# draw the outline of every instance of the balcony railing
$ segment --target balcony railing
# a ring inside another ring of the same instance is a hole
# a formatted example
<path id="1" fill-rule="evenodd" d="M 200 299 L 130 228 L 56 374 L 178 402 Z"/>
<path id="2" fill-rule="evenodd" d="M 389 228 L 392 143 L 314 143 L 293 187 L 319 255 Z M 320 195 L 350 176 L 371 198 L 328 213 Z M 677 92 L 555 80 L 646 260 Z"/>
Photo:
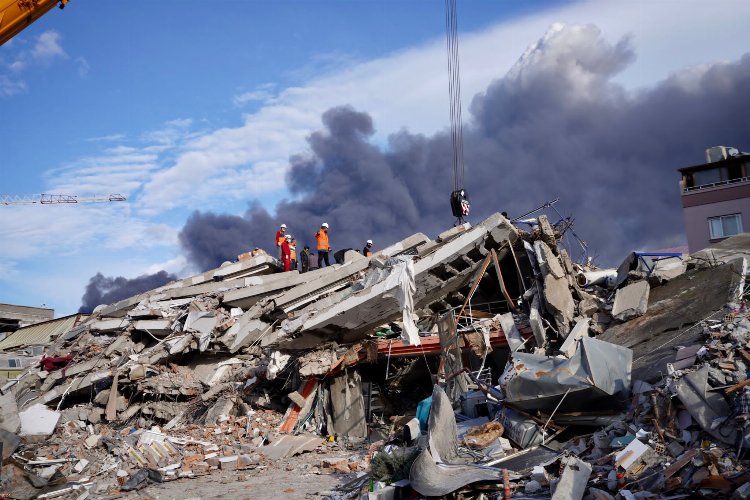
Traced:
<path id="1" fill-rule="evenodd" d="M 750 181 L 750 177 L 743 177 L 739 178 L 723 181 L 691 187 L 687 187 L 684 191 L 685 193 L 698 191 L 727 185 L 732 184 L 746 182 Z"/>

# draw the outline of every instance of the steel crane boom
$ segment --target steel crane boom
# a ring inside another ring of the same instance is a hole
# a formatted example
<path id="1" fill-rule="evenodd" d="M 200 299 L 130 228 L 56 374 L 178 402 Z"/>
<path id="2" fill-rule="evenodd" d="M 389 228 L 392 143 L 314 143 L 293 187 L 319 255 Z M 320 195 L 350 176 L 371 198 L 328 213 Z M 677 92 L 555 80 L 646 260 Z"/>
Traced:
<path id="1" fill-rule="evenodd" d="M 75 195 L 53 194 L 42 194 L 38 195 L 28 195 L 24 196 L 14 195 L 0 195 L 0 205 L 28 205 L 37 204 L 41 205 L 60 204 L 96 203 L 99 202 L 116 202 L 127 201 L 125 196 L 118 194 L 112 194 L 99 196 L 85 197 L 80 197 Z"/>

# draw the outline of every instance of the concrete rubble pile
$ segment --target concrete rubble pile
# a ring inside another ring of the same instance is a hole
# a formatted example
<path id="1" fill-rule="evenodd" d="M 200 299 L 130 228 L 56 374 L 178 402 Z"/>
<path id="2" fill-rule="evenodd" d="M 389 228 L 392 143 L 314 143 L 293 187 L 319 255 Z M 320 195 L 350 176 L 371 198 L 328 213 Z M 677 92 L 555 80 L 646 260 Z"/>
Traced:
<path id="1" fill-rule="evenodd" d="M 47 351 L 49 357 L 73 356 L 67 367 L 47 372 L 36 366 L 0 388 L 0 432 L 3 460 L 0 491 L 14 490 L 14 498 L 103 496 L 143 488 L 152 483 L 197 477 L 217 471 L 259 470 L 304 452 L 347 454 L 347 458 L 322 460 L 321 468 L 357 476 L 340 490 L 341 497 L 395 498 L 402 494 L 472 498 L 526 496 L 561 498 L 640 498 L 720 494 L 750 498 L 746 455 L 750 442 L 750 312 L 745 311 L 745 249 L 724 252 L 720 260 L 631 253 L 616 270 L 575 263 L 560 243 L 569 226 L 566 220 L 554 225 L 544 215 L 526 232 L 496 213 L 475 226 L 463 223 L 432 240 L 418 233 L 367 258 L 350 250 L 342 263 L 308 273 L 278 272 L 279 261 L 263 253 L 97 309 L 89 320 L 59 337 Z"/>

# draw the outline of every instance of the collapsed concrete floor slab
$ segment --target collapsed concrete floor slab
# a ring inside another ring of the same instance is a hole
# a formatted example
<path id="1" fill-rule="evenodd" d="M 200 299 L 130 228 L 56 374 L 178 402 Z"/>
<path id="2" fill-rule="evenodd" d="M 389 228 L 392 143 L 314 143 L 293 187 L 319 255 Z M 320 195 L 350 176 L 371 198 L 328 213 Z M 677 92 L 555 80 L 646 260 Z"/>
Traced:
<path id="1" fill-rule="evenodd" d="M 714 261 L 667 263 L 670 272 L 652 276 L 650 270 L 629 265 L 625 273 L 573 261 L 560 243 L 570 222 L 553 223 L 544 216 L 527 232 L 496 213 L 478 224 L 453 227 L 432 240 L 419 232 L 368 257 L 347 251 L 342 263 L 308 273 L 278 272 L 278 260 L 266 255 L 245 258 L 98 309 L 87 322 L 60 334 L 47 353 L 73 362 L 46 370 L 37 365 L 0 387 L 2 442 L 13 469 L 6 472 L 60 495 L 78 488 L 100 496 L 153 481 L 250 470 L 309 451 L 360 449 L 366 464 L 377 455 L 398 469 L 401 477 L 388 476 L 382 495 L 404 487 L 406 493 L 477 495 L 489 488 L 533 495 L 608 498 L 600 487 L 617 494 L 617 474 L 624 475 L 643 498 L 662 476 L 668 492 L 692 492 L 721 484 L 727 492 L 744 480 L 737 441 L 748 436 L 750 385 L 745 376 L 750 358 L 750 319 L 744 300 L 745 260 L 719 265 Z M 365 469 L 345 457 L 341 462 L 324 461 L 320 467 L 348 473 Z M 29 415 L 49 416 L 44 428 L 29 428 Z M 690 463 L 701 452 L 703 462 Z"/>

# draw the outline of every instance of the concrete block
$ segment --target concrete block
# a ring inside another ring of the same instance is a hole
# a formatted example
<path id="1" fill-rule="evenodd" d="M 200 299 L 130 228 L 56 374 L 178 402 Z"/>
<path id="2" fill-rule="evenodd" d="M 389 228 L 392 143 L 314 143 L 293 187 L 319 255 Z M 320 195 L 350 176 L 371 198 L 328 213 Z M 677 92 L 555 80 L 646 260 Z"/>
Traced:
<path id="1" fill-rule="evenodd" d="M 629 285 L 616 291 L 612 312 L 613 317 L 620 321 L 625 321 L 645 314 L 647 310 L 650 288 L 648 282 L 644 280 Z"/>
<path id="2" fill-rule="evenodd" d="M 238 456 L 234 455 L 235 456 L 231 456 L 223 457 L 219 458 L 219 466 L 221 470 L 235 470 L 237 467 Z"/>
<path id="3" fill-rule="evenodd" d="M 591 465 L 575 457 L 570 457 L 565 465 L 562 475 L 552 496 L 552 500 L 581 500 L 586 489 L 587 483 L 592 471 Z"/>

